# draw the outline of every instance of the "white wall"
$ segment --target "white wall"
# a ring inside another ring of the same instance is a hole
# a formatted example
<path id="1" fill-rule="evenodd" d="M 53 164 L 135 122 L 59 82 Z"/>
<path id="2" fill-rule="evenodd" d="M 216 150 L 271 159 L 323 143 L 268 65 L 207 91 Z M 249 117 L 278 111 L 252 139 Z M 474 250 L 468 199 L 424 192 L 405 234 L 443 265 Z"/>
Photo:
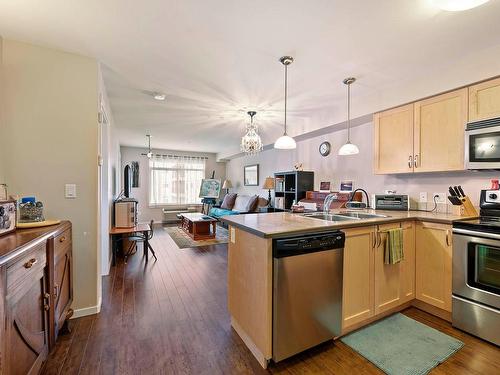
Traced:
<path id="1" fill-rule="evenodd" d="M 131 189 L 131 197 L 135 198 L 139 201 L 138 214 L 138 220 L 141 222 L 147 222 L 151 220 L 155 220 L 155 222 L 161 222 L 163 218 L 162 208 L 150 208 L 148 204 L 149 200 L 149 177 L 148 164 L 149 158 L 140 154 L 146 152 L 145 148 L 126 147 L 122 145 L 121 149 L 121 171 L 127 163 L 134 161 L 139 161 L 140 167 L 140 179 L 139 183 L 140 187 Z M 206 178 L 210 178 L 215 169 L 215 178 L 223 180 L 225 179 L 226 166 L 224 162 L 216 162 L 216 154 L 210 153 L 206 153 L 186 152 L 169 150 L 153 149 L 153 153 L 164 154 L 186 155 L 199 156 L 204 156 L 208 158 L 206 162 Z"/>
<path id="2" fill-rule="evenodd" d="M 413 198 L 418 200 L 419 192 L 428 192 L 428 200 L 432 199 L 431 194 L 435 192 L 447 192 L 449 185 L 462 185 L 466 193 L 470 195 L 473 202 L 477 205 L 479 200 L 479 190 L 489 187 L 491 178 L 496 178 L 500 177 L 500 172 L 479 172 L 473 171 L 393 175 L 373 175 L 373 127 L 371 122 L 351 129 L 351 139 L 360 149 L 360 154 L 351 156 L 338 156 L 337 152 L 346 139 L 346 130 L 336 131 L 327 135 L 309 139 L 297 143 L 297 149 L 289 151 L 272 149 L 255 156 L 246 156 L 233 159 L 227 163 L 226 175 L 233 183 L 235 192 L 259 194 L 265 197 L 268 193 L 259 187 L 243 187 L 243 165 L 259 163 L 260 169 L 260 186 L 267 175 L 271 176 L 278 171 L 293 170 L 293 165 L 297 162 L 303 163 L 304 170 L 315 171 L 315 189 L 318 190 L 320 181 L 332 181 L 334 189 L 338 190 L 340 179 L 353 179 L 356 187 L 365 188 L 369 194 L 376 193 L 382 193 L 387 189 L 396 190 L 400 193 L 408 193 Z M 322 141 L 329 141 L 332 145 L 332 151 L 328 157 L 322 157 L 317 150 Z"/>
<path id="3" fill-rule="evenodd" d="M 0 162 L 3 168 L 4 181 L 9 185 L 9 193 L 21 196 L 32 195 L 44 203 L 45 217 L 69 220 L 73 223 L 74 311 L 95 311 L 98 305 L 97 213 L 97 156 L 98 68 L 96 60 L 82 56 L 11 40 L 3 39 L 1 78 L 2 99 L 1 104 L 2 121 L 0 129 Z M 77 184 L 77 199 L 64 199 L 64 186 L 67 182 Z"/>

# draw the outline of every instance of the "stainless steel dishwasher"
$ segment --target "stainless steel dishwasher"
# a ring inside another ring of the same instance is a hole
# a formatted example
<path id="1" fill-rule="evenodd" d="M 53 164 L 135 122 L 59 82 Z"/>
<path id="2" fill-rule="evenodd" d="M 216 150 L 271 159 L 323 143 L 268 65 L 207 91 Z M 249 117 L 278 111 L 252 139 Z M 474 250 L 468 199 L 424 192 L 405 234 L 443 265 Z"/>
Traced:
<path id="1" fill-rule="evenodd" d="M 277 362 L 338 336 L 341 332 L 343 265 L 343 250 L 346 236 L 340 230 L 331 232 L 279 239 L 273 240 L 273 360 Z"/>

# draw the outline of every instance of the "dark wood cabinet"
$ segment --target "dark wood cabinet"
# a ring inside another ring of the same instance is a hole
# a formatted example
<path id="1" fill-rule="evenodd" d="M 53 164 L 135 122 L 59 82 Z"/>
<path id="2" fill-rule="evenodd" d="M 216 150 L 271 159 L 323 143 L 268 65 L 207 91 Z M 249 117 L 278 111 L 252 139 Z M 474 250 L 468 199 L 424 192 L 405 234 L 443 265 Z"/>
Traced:
<path id="1" fill-rule="evenodd" d="M 49 338 L 50 348 L 54 346 L 60 330 L 64 328 L 64 325 L 72 314 L 71 304 L 73 300 L 72 277 L 72 252 L 71 229 L 67 229 L 60 234 L 54 237 L 49 238 L 47 245 L 48 266 L 50 278 L 51 292 L 50 327 L 51 326 Z"/>
<path id="2" fill-rule="evenodd" d="M 5 354 L 5 374 L 37 374 L 48 352 L 48 311 L 50 307 L 50 296 L 47 292 L 46 261 L 46 250 L 43 242 L 29 251 L 17 261 L 7 265 L 6 269 L 7 293 L 5 299 L 5 338 L 4 342 Z"/>
<path id="3" fill-rule="evenodd" d="M 20 230 L 0 238 L 0 322 L 4 322 L 0 328 L 0 375 L 35 374 L 39 373 L 46 358 L 67 318 L 72 315 L 71 304 L 73 296 L 72 283 L 72 256 L 71 223 L 64 222 L 53 227 Z"/>

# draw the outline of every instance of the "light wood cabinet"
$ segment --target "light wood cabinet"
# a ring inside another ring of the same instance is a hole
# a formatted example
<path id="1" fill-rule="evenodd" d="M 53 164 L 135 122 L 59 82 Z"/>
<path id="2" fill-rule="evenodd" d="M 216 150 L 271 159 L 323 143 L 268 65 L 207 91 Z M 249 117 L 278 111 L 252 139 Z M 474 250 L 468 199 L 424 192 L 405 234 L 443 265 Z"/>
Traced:
<path id="1" fill-rule="evenodd" d="M 464 133 L 467 120 L 468 104 L 468 89 L 464 88 L 389 110 L 374 114 L 374 170 L 375 174 L 409 173 L 464 170 Z"/>
<path id="2" fill-rule="evenodd" d="M 368 319 L 374 316 L 374 293 L 373 286 L 374 258 L 373 254 L 375 237 L 374 236 L 374 226 L 343 230 L 346 236 L 344 249 L 343 284 L 343 314 L 342 327 L 343 329 Z"/>
<path id="3" fill-rule="evenodd" d="M 375 234 L 376 240 L 374 266 L 374 295 L 375 305 L 374 309 L 375 315 L 385 312 L 413 299 L 415 294 L 414 286 L 415 282 L 415 235 L 413 222 L 403 222 L 379 226 Z M 384 258 L 385 244 L 387 237 L 387 230 L 400 227 L 403 229 L 403 238 L 404 260 L 396 264 L 392 264 L 388 265 L 384 263 Z"/>
<path id="4" fill-rule="evenodd" d="M 412 103 L 401 107 L 374 114 L 374 169 L 376 174 L 405 173 L 409 173 L 413 172 L 413 142 L 414 120 L 414 107 Z"/>
<path id="5" fill-rule="evenodd" d="M 467 120 L 467 89 L 465 88 L 414 103 L 414 119 L 415 123 L 414 132 L 414 172 L 449 171 L 464 169 L 464 133 Z"/>
<path id="6" fill-rule="evenodd" d="M 480 83 L 469 87 L 469 122 L 473 122 L 491 118 L 500 117 L 500 78 L 495 79 Z"/>
<path id="7" fill-rule="evenodd" d="M 452 270 L 452 229 L 450 225 L 439 224 L 435 223 L 419 222 L 416 226 L 416 298 L 426 303 L 446 311 L 451 312 Z"/>

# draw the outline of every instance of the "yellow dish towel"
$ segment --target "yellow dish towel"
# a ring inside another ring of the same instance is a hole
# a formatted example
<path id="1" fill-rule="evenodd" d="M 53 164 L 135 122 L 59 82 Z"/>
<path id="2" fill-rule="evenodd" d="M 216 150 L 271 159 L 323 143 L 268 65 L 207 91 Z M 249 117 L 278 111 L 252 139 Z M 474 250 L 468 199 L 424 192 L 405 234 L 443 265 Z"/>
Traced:
<path id="1" fill-rule="evenodd" d="M 395 229 L 391 229 L 387 231 L 387 236 L 385 244 L 384 259 L 384 264 L 396 264 L 403 260 L 404 260 L 403 241 L 403 231 L 400 227 Z"/>

